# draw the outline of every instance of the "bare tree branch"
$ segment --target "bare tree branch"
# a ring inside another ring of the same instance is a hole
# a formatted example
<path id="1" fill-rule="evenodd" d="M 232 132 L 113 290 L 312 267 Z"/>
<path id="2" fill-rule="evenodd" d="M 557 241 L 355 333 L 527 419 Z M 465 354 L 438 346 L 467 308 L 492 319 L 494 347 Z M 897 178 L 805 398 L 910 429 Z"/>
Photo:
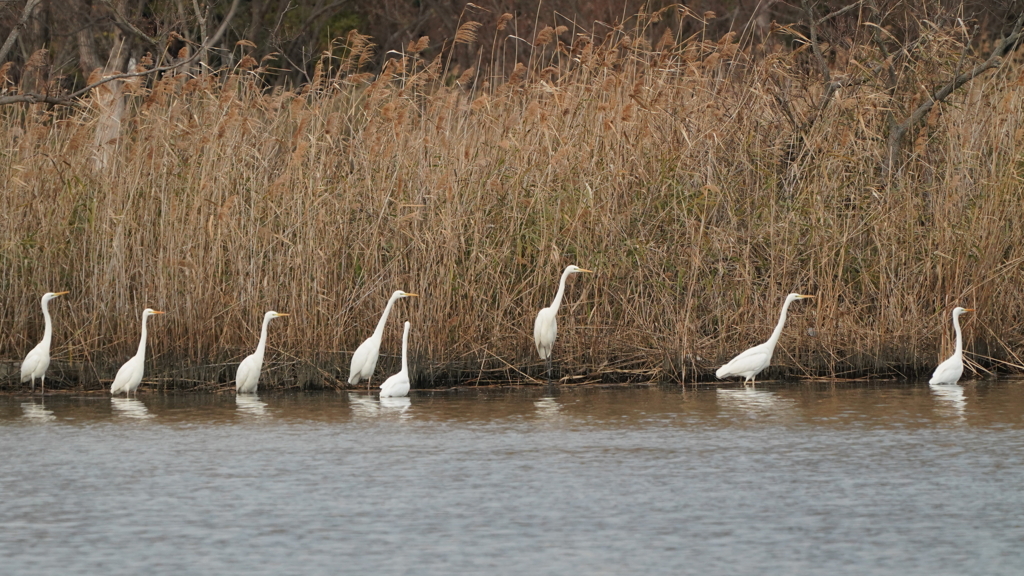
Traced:
<path id="1" fill-rule="evenodd" d="M 286 53 L 294 53 L 295 47 L 303 36 L 309 31 L 313 30 L 312 25 L 319 17 L 348 3 L 348 0 L 340 0 L 324 6 L 322 0 L 315 7 L 299 29 L 301 32 L 294 38 L 289 43 L 286 49 L 281 52 Z M 300 67 L 295 68 L 301 71 Z"/>
<path id="2" fill-rule="evenodd" d="M 817 27 L 813 12 L 807 0 L 802 0 L 802 5 L 808 17 L 812 50 L 819 64 L 825 83 L 831 83 L 831 74 L 828 66 L 821 51 L 817 36 Z"/>
<path id="3" fill-rule="evenodd" d="M 161 43 L 159 39 L 150 37 L 132 23 L 112 4 L 111 0 L 100 0 L 110 11 L 114 17 L 115 24 L 120 30 L 126 34 L 135 36 L 159 50 Z"/>
<path id="4" fill-rule="evenodd" d="M 208 60 L 207 57 L 206 41 L 207 43 L 207 28 L 206 23 L 209 16 L 209 12 L 208 8 L 205 14 L 201 10 L 197 0 L 193 0 L 193 7 L 199 24 L 201 41 L 203 46 L 198 52 L 200 53 L 200 62 L 201 68 L 206 69 Z"/>
<path id="5" fill-rule="evenodd" d="M 8 37 L 0 49 L 0 62 L 4 61 L 24 27 L 38 5 L 40 4 L 41 0 L 27 0 L 21 17 L 17 23 L 12 29 Z"/>
<path id="6" fill-rule="evenodd" d="M 254 0 L 250 10 L 250 22 L 244 34 L 243 38 L 257 44 L 257 36 L 264 16 L 269 6 L 269 0 Z"/>
<path id="7" fill-rule="evenodd" d="M 907 132 L 917 125 L 936 104 L 942 102 L 954 91 L 983 73 L 1002 64 L 1002 59 L 1017 43 L 1021 38 L 1021 32 L 1024 25 L 1024 11 L 1016 21 L 1010 34 L 999 43 L 993 50 L 988 59 L 968 71 L 955 75 L 952 80 L 931 94 L 928 99 L 917 108 L 901 123 L 897 124 L 890 134 L 888 144 L 888 152 L 883 170 L 886 174 L 890 173 L 899 158 L 902 147 L 902 142 Z"/>
<path id="8" fill-rule="evenodd" d="M 54 105 L 68 105 L 73 103 L 62 97 L 57 97 L 41 94 L 30 93 L 26 94 L 13 95 L 0 97 L 0 105 L 23 103 L 31 104 L 40 103 L 46 103 Z"/>
<path id="9" fill-rule="evenodd" d="M 859 0 L 845 7 L 830 13 L 818 20 L 816 24 L 819 26 L 831 19 L 836 18 L 852 10 L 861 6 L 865 0 Z"/>
<path id="10" fill-rule="evenodd" d="M 102 66 L 96 47 L 94 24 L 91 20 L 88 5 L 85 0 L 73 0 L 69 7 L 77 21 L 78 29 L 72 32 L 78 52 L 79 60 L 79 69 L 85 79 L 94 70 Z"/>
<path id="11" fill-rule="evenodd" d="M 77 105 L 75 100 L 96 88 L 111 81 L 151 75 L 189 65 L 198 59 L 203 50 L 217 43 L 226 31 L 237 10 L 240 0 L 233 0 L 229 10 L 215 34 L 202 44 L 201 48 L 184 61 L 175 63 L 171 65 L 149 69 L 143 72 L 129 72 L 107 76 L 74 92 L 64 96 L 57 97 L 34 93 L 27 93 L 0 97 L 0 105 L 23 103 L 37 103 L 42 102 L 54 105 Z"/>
<path id="12" fill-rule="evenodd" d="M 837 80 L 833 80 L 830 68 L 821 50 L 817 32 L 817 25 L 812 8 L 807 0 L 802 0 L 802 6 L 806 14 L 809 28 L 811 49 L 820 68 L 825 88 L 809 117 L 798 123 L 796 118 L 787 101 L 777 94 L 774 94 L 775 99 L 794 127 L 795 132 L 783 161 L 783 165 L 788 165 L 804 154 L 806 147 L 805 135 L 814 125 L 828 107 L 837 92 L 843 88 L 863 84 L 865 79 L 856 77 L 845 77 Z M 781 87 L 776 79 L 776 84 Z"/>

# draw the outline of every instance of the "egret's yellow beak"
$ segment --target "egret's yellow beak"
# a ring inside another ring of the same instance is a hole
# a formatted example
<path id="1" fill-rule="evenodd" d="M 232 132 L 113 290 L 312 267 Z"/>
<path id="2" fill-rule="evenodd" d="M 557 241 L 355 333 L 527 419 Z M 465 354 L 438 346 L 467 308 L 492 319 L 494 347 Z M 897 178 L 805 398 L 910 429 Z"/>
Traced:
<path id="1" fill-rule="evenodd" d="M 276 317 L 290 316 L 289 315 L 291 314 L 287 313 L 276 313 Z"/>
<path id="2" fill-rule="evenodd" d="M 165 312 L 163 311 L 154 310 L 150 313 L 153 314 L 165 314 Z"/>
<path id="3" fill-rule="evenodd" d="M 60 292 L 54 293 L 54 296 L 60 296 L 64 295 L 69 294 L 69 291 L 64 291 Z"/>
<path id="4" fill-rule="evenodd" d="M 800 295 L 801 300 L 802 299 L 815 298 L 815 296 L 813 295 Z"/>
<path id="5" fill-rule="evenodd" d="M 977 309 L 966 309 L 965 307 L 964 312 L 973 312 Z"/>
<path id="6" fill-rule="evenodd" d="M 579 269 L 578 272 L 587 273 L 593 273 L 593 271 L 585 269 Z"/>
<path id="7" fill-rule="evenodd" d="M 407 297 L 417 297 L 420 295 L 413 293 L 405 293 L 404 295 Z"/>

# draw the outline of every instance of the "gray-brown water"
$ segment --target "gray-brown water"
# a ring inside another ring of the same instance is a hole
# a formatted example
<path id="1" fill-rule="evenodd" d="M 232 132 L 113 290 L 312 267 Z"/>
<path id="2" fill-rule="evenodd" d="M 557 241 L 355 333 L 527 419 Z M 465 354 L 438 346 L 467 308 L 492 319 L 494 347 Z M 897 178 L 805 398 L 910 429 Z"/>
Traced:
<path id="1" fill-rule="evenodd" d="M 3 574 L 814 574 L 985 575 L 1024 574 L 1024 382 L 1007 381 L 934 389 L 925 385 L 792 383 L 745 389 L 589 389 L 547 395 L 541 390 L 434 393 L 381 402 L 362 394 L 330 393 L 259 396 L 140 394 L 138 400 L 85 396 L 0 397 L 0 552 Z"/>

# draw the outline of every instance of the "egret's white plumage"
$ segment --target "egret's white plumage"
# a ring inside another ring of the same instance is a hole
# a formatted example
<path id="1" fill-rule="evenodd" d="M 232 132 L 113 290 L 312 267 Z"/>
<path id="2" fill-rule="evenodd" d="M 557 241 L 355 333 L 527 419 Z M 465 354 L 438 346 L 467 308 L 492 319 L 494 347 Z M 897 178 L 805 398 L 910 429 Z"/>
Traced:
<path id="1" fill-rule="evenodd" d="M 410 389 L 410 381 L 408 369 L 407 355 L 408 339 L 410 328 L 410 322 L 406 321 L 404 327 L 402 346 L 402 367 L 400 372 L 389 377 L 380 386 L 381 391 L 380 394 L 381 398 L 394 397 L 403 397 L 407 395 Z"/>
<path id="2" fill-rule="evenodd" d="M 267 311 L 264 316 L 259 343 L 254 353 L 246 358 L 240 363 L 236 373 L 236 393 L 245 394 L 252 394 L 256 393 L 264 357 L 268 332 L 268 327 L 271 319 L 286 316 L 290 314 L 273 311 Z"/>
<path id="3" fill-rule="evenodd" d="M 147 337 L 147 322 L 149 315 L 164 314 L 164 312 L 146 308 L 142 314 L 142 324 L 141 337 L 137 354 L 130 359 L 119 369 L 111 386 L 111 394 L 125 393 L 127 395 L 136 392 L 143 378 L 144 370 L 145 353 Z"/>
<path id="4" fill-rule="evenodd" d="M 48 302 L 55 298 L 68 293 L 67 291 L 55 293 L 49 292 L 42 296 L 41 303 L 45 326 L 43 339 L 27 354 L 21 366 L 20 382 L 31 381 L 31 390 L 34 391 L 34 382 L 36 378 L 40 378 L 42 383 L 42 392 L 45 393 L 45 375 L 50 362 L 50 350 L 53 330 L 51 317 L 48 310 Z"/>
<path id="5" fill-rule="evenodd" d="M 962 375 L 963 371 L 963 352 L 961 326 L 960 327 L 959 318 L 963 313 L 975 311 L 972 309 L 968 309 L 961 307 L 956 307 L 952 312 L 952 322 L 954 327 L 956 338 L 955 350 L 953 354 L 936 368 L 928 383 L 933 385 L 940 384 L 956 384 Z"/>
<path id="6" fill-rule="evenodd" d="M 541 359 L 549 361 L 557 335 L 557 315 L 565 290 L 567 278 L 573 273 L 590 273 L 591 271 L 570 264 L 562 273 L 558 290 L 552 303 L 549 307 L 540 310 L 535 320 L 534 329 L 534 339 L 536 348 Z"/>
<path id="7" fill-rule="evenodd" d="M 385 325 L 393 305 L 401 298 L 418 296 L 419 295 L 398 290 L 393 293 L 388 302 L 373 334 L 360 345 L 353 354 L 350 369 L 350 376 L 348 381 L 351 386 L 357 384 L 362 380 L 369 380 L 374 372 L 377 363 Z"/>
<path id="8" fill-rule="evenodd" d="M 769 339 L 765 343 L 749 348 L 735 357 L 716 371 L 716 377 L 720 379 L 737 376 L 743 377 L 745 382 L 753 382 L 758 374 L 769 366 L 776 346 L 786 321 L 788 309 L 792 302 L 802 299 L 813 298 L 813 296 L 791 293 L 785 299 L 778 323 Z"/>

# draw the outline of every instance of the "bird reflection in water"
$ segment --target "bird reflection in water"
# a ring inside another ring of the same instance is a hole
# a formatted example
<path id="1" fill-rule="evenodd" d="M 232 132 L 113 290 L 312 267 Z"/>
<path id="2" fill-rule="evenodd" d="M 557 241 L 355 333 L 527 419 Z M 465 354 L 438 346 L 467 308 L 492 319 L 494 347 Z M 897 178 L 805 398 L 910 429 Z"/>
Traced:
<path id="1" fill-rule="evenodd" d="M 774 413 L 787 409 L 793 404 L 793 400 L 778 396 L 775 392 L 745 387 L 738 389 L 729 389 L 721 388 L 717 389 L 717 401 L 719 405 L 754 415 Z"/>
<path id="2" fill-rule="evenodd" d="M 962 419 L 964 415 L 966 407 L 966 400 L 963 387 L 957 384 L 929 384 L 931 392 L 938 401 L 940 406 L 944 411 Z"/>
<path id="3" fill-rule="evenodd" d="M 372 396 L 350 392 L 348 396 L 349 400 L 349 405 L 355 415 L 361 417 L 372 418 L 390 414 L 398 414 L 402 420 L 410 417 L 411 398 L 407 397 L 382 397 L 378 399 Z"/>
<path id="4" fill-rule="evenodd" d="M 379 402 L 380 402 L 381 413 L 398 413 L 401 419 L 406 419 L 412 415 L 407 412 L 411 406 L 411 399 L 406 396 L 404 397 L 381 397 Z"/>
<path id="5" fill-rule="evenodd" d="M 263 403 L 256 394 L 236 394 L 236 411 L 240 414 L 259 417 L 267 415 L 266 409 L 267 405 L 264 401 Z"/>
<path id="6" fill-rule="evenodd" d="M 114 412 L 121 416 L 137 419 L 147 419 L 155 417 L 148 410 L 144 403 L 137 399 L 128 397 L 112 397 L 111 400 Z"/>
<path id="7" fill-rule="evenodd" d="M 23 416 L 35 422 L 48 422 L 56 420 L 56 417 L 53 412 L 45 407 L 44 403 L 25 402 L 20 405 L 23 411 Z"/>
<path id="8" fill-rule="evenodd" d="M 349 405 L 355 415 L 363 417 L 375 417 L 379 415 L 380 409 L 380 403 L 374 397 L 350 392 L 348 395 Z"/>
<path id="9" fill-rule="evenodd" d="M 536 413 L 537 416 L 544 419 L 553 419 L 559 417 L 562 409 L 562 405 L 558 403 L 554 397 L 550 396 L 545 396 L 534 402 Z"/>

